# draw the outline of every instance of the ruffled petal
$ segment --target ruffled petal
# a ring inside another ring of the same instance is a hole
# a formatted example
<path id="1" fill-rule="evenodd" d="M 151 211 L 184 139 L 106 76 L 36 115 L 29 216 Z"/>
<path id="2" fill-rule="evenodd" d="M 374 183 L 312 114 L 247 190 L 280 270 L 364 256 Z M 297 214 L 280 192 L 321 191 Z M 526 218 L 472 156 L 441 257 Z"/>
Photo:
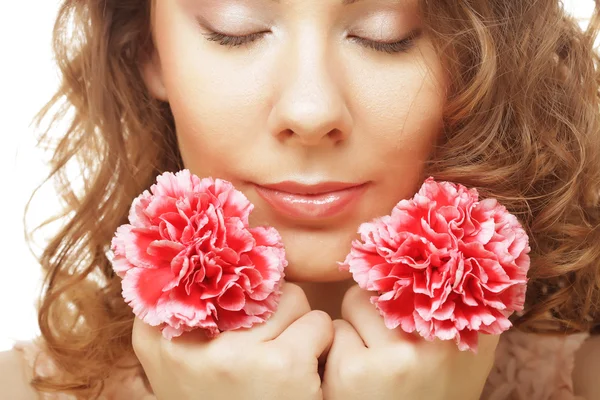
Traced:
<path id="1" fill-rule="evenodd" d="M 112 261 L 114 270 L 122 279 L 123 297 L 139 317 L 149 324 L 160 327 L 165 338 L 170 339 L 194 329 L 203 329 L 210 338 L 218 335 L 220 331 L 251 326 L 265 321 L 274 310 L 287 263 L 280 234 L 272 227 L 248 228 L 248 218 L 253 206 L 243 194 L 235 189 L 231 183 L 210 178 L 200 179 L 185 169 L 175 174 L 167 172 L 159 176 L 152 187 L 134 200 L 130 213 L 130 224 L 118 228 L 111 243 L 114 256 Z"/>

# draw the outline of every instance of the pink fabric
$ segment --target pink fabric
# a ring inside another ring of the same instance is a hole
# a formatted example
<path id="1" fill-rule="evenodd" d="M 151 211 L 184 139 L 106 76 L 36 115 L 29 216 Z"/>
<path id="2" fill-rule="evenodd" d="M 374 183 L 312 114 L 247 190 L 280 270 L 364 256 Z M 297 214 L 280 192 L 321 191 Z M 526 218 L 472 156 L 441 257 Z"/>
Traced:
<path id="1" fill-rule="evenodd" d="M 571 375 L 574 367 L 575 353 L 589 335 L 585 334 L 570 335 L 562 337 L 548 337 L 514 331 L 510 331 L 502 334 L 496 354 L 496 361 L 487 381 L 481 400 L 586 400 L 574 395 Z M 118 372 L 106 382 L 105 390 L 100 400 L 155 400 L 154 396 L 145 388 L 142 377 L 138 374 Z M 44 376 L 56 373 L 57 370 L 52 361 L 43 351 L 43 347 L 34 342 L 16 342 L 14 349 L 21 351 L 31 369 Z M 41 400 L 77 400 L 72 396 L 61 394 L 40 394 Z"/>
<path id="2" fill-rule="evenodd" d="M 489 376 L 485 389 L 481 398 L 487 400 L 586 400 L 574 395 L 572 373 L 575 361 L 575 353 L 589 335 L 584 333 L 559 337 L 550 337 L 524 333 L 517 331 L 512 331 L 502 335 L 500 342 L 497 348 L 495 364 Z"/>

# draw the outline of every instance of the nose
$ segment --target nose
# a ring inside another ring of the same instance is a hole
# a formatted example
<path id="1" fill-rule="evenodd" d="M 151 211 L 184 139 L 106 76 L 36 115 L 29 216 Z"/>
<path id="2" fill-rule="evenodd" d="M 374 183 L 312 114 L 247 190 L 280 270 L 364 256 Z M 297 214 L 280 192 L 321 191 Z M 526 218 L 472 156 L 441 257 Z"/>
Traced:
<path id="1" fill-rule="evenodd" d="M 352 129 L 352 121 L 342 88 L 339 66 L 327 53 L 327 49 L 322 40 L 307 41 L 305 37 L 303 42 L 289 48 L 294 48 L 282 58 L 285 62 L 281 65 L 278 89 L 278 95 L 271 111 L 271 126 L 270 131 L 282 142 L 304 146 L 319 146 L 337 144 L 347 139 Z"/>

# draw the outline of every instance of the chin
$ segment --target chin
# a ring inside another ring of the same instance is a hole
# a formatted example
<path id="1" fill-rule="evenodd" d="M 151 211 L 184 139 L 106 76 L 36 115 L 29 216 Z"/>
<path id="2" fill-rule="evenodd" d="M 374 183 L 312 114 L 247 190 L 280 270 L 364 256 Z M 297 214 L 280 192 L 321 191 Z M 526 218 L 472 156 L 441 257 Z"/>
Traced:
<path id="1" fill-rule="evenodd" d="M 352 277 L 348 271 L 340 271 L 338 263 L 344 261 L 351 248 L 352 239 L 356 238 L 355 229 L 339 230 L 335 232 L 324 230 L 311 231 L 296 229 L 286 229 L 280 227 L 279 231 L 282 237 L 285 248 L 288 265 L 285 271 L 285 280 L 292 282 L 333 282 L 346 280 Z"/>
<path id="2" fill-rule="evenodd" d="M 285 280 L 292 282 L 337 282 L 351 279 L 352 275 L 346 271 L 340 271 L 338 263 L 343 262 L 351 250 L 352 241 L 359 238 L 357 231 L 362 221 L 371 216 L 363 216 L 354 215 L 350 217 L 333 220 L 328 223 L 318 221 L 313 223 L 293 221 L 270 212 L 270 208 L 258 207 L 250 215 L 250 226 L 272 226 L 280 233 L 284 247 L 288 264 L 285 270 Z M 248 196 L 252 202 L 261 205 L 261 201 L 252 197 L 253 192 L 249 191 Z"/>

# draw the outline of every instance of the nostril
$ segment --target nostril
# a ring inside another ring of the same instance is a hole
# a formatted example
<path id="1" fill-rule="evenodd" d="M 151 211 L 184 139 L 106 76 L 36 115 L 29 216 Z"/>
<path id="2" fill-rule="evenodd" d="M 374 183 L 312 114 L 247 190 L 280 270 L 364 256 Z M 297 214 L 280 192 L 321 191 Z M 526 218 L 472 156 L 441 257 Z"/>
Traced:
<path id="1" fill-rule="evenodd" d="M 281 131 L 281 136 L 283 139 L 287 139 L 295 135 L 294 131 L 290 130 L 292 129 L 287 129 L 282 132 Z"/>
<path id="2" fill-rule="evenodd" d="M 344 138 L 344 136 L 342 132 L 338 129 L 334 129 L 327 134 L 329 138 L 336 142 L 342 141 Z"/>

